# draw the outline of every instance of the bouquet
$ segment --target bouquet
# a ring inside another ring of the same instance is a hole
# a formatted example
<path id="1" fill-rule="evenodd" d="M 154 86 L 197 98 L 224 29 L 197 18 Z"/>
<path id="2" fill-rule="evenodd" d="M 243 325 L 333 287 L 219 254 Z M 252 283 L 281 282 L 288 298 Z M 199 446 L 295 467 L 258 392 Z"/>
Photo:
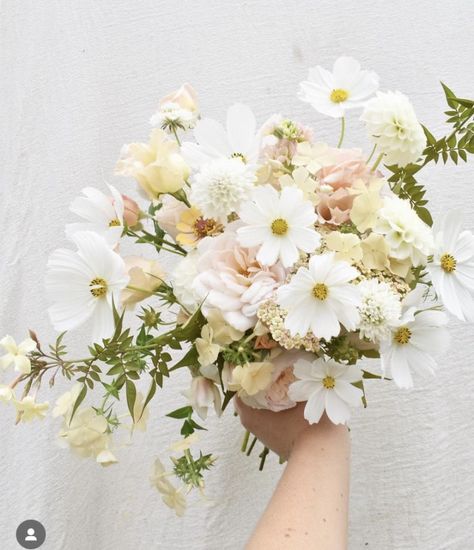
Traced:
<path id="1" fill-rule="evenodd" d="M 99 189 L 87 186 L 69 207 L 75 218 L 65 227 L 70 246 L 50 253 L 45 280 L 52 301 L 48 313 L 59 336 L 54 344 L 45 345 L 34 331 L 19 344 L 8 334 L 0 342 L 5 351 L 0 366 L 17 371 L 8 384 L 0 385 L 0 399 L 16 410 L 16 422 L 45 418 L 50 404 L 39 397 L 47 379 L 51 387 L 59 374 L 72 383 L 70 389 L 56 401 L 51 416 L 61 418 L 60 441 L 82 457 L 90 457 L 105 466 L 118 462 L 120 435 L 147 428 L 149 404 L 178 369 L 189 372 L 189 387 L 176 389 L 178 408 L 167 415 L 179 421 L 181 439 L 173 445 L 169 467 L 157 458 L 150 478 L 166 504 L 182 515 L 190 489 L 203 490 L 205 473 L 215 463 L 215 456 L 195 450 L 210 408 L 221 416 L 235 395 L 251 407 L 282 411 L 305 401 L 304 416 L 309 423 L 317 423 L 325 412 L 333 423 L 347 423 L 353 408 L 365 406 L 364 380 L 381 379 L 404 390 L 424 371 L 434 373 L 437 357 L 448 348 L 448 312 L 462 321 L 474 320 L 474 235 L 463 229 L 461 212 L 451 211 L 434 227 L 419 174 L 427 164 L 465 161 L 474 151 L 474 101 L 460 98 L 443 84 L 450 132 L 438 139 L 418 121 L 410 100 L 398 91 L 379 92 L 379 77 L 350 57 L 340 57 L 331 71 L 317 65 L 300 85 L 299 98 L 323 115 L 339 120 L 341 131 L 337 145 L 324 144 L 308 126 L 276 114 L 259 127 L 250 108 L 240 103 L 227 109 L 225 125 L 200 114 L 194 89 L 188 84 L 162 99 L 151 121 L 153 128 L 148 142 L 124 145 L 115 172 L 139 184 L 136 200 L 121 192 L 129 183 Z M 371 152 L 343 147 L 347 110 L 358 109 L 373 147 Z M 64 335 L 85 323 L 90 329 L 90 344 L 85 358 L 70 357 Z M 122 241 L 140 243 L 139 254 L 122 257 Z M 165 274 L 158 256 L 177 255 L 173 270 Z M 258 441 L 246 432 L 242 449 L 250 454 Z M 259 455 L 262 468 L 269 449 L 263 448 Z"/>

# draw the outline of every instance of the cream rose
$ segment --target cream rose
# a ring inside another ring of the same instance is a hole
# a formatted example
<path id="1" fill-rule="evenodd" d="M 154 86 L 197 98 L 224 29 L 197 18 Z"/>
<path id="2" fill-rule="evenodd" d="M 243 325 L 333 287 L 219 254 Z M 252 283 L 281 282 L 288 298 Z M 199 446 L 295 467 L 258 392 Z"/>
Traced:
<path id="1" fill-rule="evenodd" d="M 164 273 L 159 263 L 154 260 L 148 260 L 139 256 L 129 256 L 124 259 L 128 274 L 130 278 L 128 285 L 122 292 L 121 297 L 123 306 L 132 306 L 150 296 L 161 285 L 164 275 Z"/>

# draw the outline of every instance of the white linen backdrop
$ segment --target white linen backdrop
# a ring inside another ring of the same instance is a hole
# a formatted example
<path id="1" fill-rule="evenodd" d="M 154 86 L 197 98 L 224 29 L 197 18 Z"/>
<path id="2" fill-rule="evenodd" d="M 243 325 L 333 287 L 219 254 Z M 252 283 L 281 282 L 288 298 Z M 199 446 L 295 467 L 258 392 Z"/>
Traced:
<path id="1" fill-rule="evenodd" d="M 149 119 L 160 97 L 189 80 L 198 91 L 203 114 L 223 120 L 226 108 L 235 101 L 250 104 L 261 123 L 275 111 L 313 125 L 317 138 L 336 142 L 339 123 L 320 115 L 296 98 L 298 83 L 307 76 L 308 67 L 318 64 L 329 67 L 338 55 L 352 55 L 380 75 L 382 89 L 397 89 L 409 95 L 421 120 L 436 134 L 445 133 L 441 79 L 462 96 L 473 96 L 474 82 L 472 67 L 474 4 L 468 0 L 448 2 L 426 0 L 382 2 L 217 0 L 168 2 L 161 0 L 2 0 L 1 29 L 1 253 L 0 331 L 21 340 L 29 327 L 35 328 L 44 342 L 56 336 L 47 319 L 43 275 L 48 254 L 57 247 L 67 245 L 62 228 L 71 217 L 66 207 L 84 186 L 112 183 L 125 192 L 134 193 L 135 183 L 112 175 L 122 143 L 147 140 Z M 120 463 L 104 471 L 92 461 L 77 458 L 54 443 L 61 423 L 52 419 L 13 427 L 13 410 L 1 407 L 0 498 L 0 549 L 17 549 L 14 533 L 18 524 L 29 517 L 42 521 L 47 531 L 46 550 L 137 550 L 160 549 L 232 550 L 242 548 L 283 469 L 272 456 L 263 473 L 259 473 L 257 453 L 249 459 L 238 453 L 243 432 L 230 410 L 202 436 L 202 448 L 218 454 L 218 464 L 208 476 L 207 493 L 210 503 L 194 503 L 183 520 L 175 517 L 148 483 L 153 461 L 178 435 L 179 423 L 162 416 L 185 403 L 180 394 L 189 381 L 185 373 L 154 400 L 147 436 L 136 435 L 134 445 L 119 450 Z M 418 378 L 414 391 L 398 391 L 389 382 L 368 384 L 369 409 L 359 411 L 351 422 L 353 443 L 350 550 L 464 550 L 471 547 L 474 533 L 474 384 L 472 326 L 452 324 L 453 348 L 441 361 L 436 379 Z M 459 207 L 466 213 L 466 226 L 474 231 L 474 163 L 430 169 L 422 173 L 434 215 Z M 346 146 L 368 146 L 356 113 L 349 115 Z M 67 337 L 72 349 L 78 352 L 87 344 L 85 329 Z M 66 385 L 39 394 L 53 402 Z"/>

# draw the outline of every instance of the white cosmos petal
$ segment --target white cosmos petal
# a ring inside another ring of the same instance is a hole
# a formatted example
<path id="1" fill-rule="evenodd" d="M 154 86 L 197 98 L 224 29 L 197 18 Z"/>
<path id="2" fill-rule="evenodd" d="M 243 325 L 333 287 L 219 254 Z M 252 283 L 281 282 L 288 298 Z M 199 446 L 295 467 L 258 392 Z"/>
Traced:
<path id="1" fill-rule="evenodd" d="M 363 391 L 351 384 L 343 381 L 337 380 L 333 391 L 337 394 L 340 399 L 352 406 L 357 407 L 362 404 Z"/>
<path id="2" fill-rule="evenodd" d="M 396 385 L 401 388 L 409 388 L 413 387 L 413 381 L 407 357 L 407 348 L 402 345 L 396 345 L 393 349 L 390 358 L 389 369 L 392 377 Z"/>
<path id="3" fill-rule="evenodd" d="M 461 229 L 463 221 L 463 213 L 457 209 L 449 210 L 445 216 L 442 222 L 442 228 L 443 244 L 446 249 L 445 251 L 449 251 L 454 250 L 456 246 L 456 242 L 459 236 Z"/>
<path id="4" fill-rule="evenodd" d="M 279 256 L 284 267 L 290 267 L 297 261 L 299 257 L 298 248 L 290 240 L 286 239 L 281 239 L 281 242 L 279 244 Z"/>
<path id="5" fill-rule="evenodd" d="M 313 362 L 300 358 L 295 362 L 294 367 L 294 374 L 296 378 L 303 380 L 312 380 L 313 378 L 311 370 L 312 368 Z"/>
<path id="6" fill-rule="evenodd" d="M 318 383 L 313 380 L 297 380 L 290 385 L 288 392 L 290 399 L 297 402 L 307 401 L 312 394 L 316 392 L 322 387 L 320 383 Z"/>
<path id="7" fill-rule="evenodd" d="M 102 299 L 96 300 L 94 311 L 92 319 L 92 338 L 94 342 L 99 342 L 105 338 L 111 337 L 114 329 L 114 323 L 112 310 L 106 300 Z"/>
<path id="8" fill-rule="evenodd" d="M 233 153 L 240 153 L 246 155 L 252 147 L 256 131 L 256 122 L 255 117 L 251 109 L 245 105 L 237 103 L 229 108 L 227 112 L 227 132 L 230 146 Z"/>
<path id="9" fill-rule="evenodd" d="M 322 282 L 326 281 L 328 274 L 332 269 L 334 265 L 334 260 L 335 256 L 334 252 L 331 252 L 320 255 L 315 255 L 310 258 L 308 266 L 309 271 L 315 282 Z"/>
<path id="10" fill-rule="evenodd" d="M 194 135 L 196 140 L 199 145 L 209 156 L 216 157 L 222 156 L 226 157 L 230 155 L 232 151 L 223 125 L 217 121 L 209 118 L 204 118 L 198 121 L 194 129 Z"/>
<path id="11" fill-rule="evenodd" d="M 328 340 L 333 337 L 339 335 L 340 331 L 340 325 L 337 317 L 334 311 L 323 302 L 319 303 L 316 310 L 318 312 L 310 317 L 309 315 L 305 316 L 310 324 L 313 333 L 316 337 Z M 285 324 L 286 328 L 290 329 L 290 327 Z M 289 321 L 287 325 L 291 325 Z"/>
<path id="12" fill-rule="evenodd" d="M 289 330 L 291 335 L 294 336 L 298 334 L 301 336 L 305 336 L 309 331 L 311 324 L 311 320 L 309 316 L 302 316 L 298 310 L 293 310 L 288 313 L 285 319 L 284 326 Z"/>
<path id="13" fill-rule="evenodd" d="M 324 391 L 320 385 L 320 388 L 311 395 L 308 400 L 305 407 L 304 412 L 304 418 L 311 424 L 318 423 L 323 413 L 325 408 Z"/>
<path id="14" fill-rule="evenodd" d="M 344 365 L 344 371 L 336 378 L 339 380 L 352 383 L 362 380 L 362 373 L 359 367 L 355 365 L 347 365 L 349 366 Z"/>
<path id="15" fill-rule="evenodd" d="M 308 253 L 313 252 L 319 247 L 321 242 L 321 238 L 319 234 L 315 230 L 304 227 L 305 228 L 297 227 L 292 227 L 289 232 L 289 237 L 293 240 L 297 242 L 300 249 Z"/>
<path id="16" fill-rule="evenodd" d="M 262 245 L 257 254 L 257 260 L 263 265 L 269 266 L 273 265 L 277 262 L 280 252 L 280 243 L 278 239 L 274 237 L 270 237 Z"/>
<path id="17" fill-rule="evenodd" d="M 241 245 L 245 247 L 254 247 L 259 245 L 267 240 L 267 239 L 272 238 L 272 234 L 268 227 L 269 226 L 246 226 L 242 227 L 237 230 L 238 240 Z"/>
<path id="18" fill-rule="evenodd" d="M 327 415 L 331 421 L 335 424 L 344 424 L 349 420 L 350 416 L 350 410 L 348 405 L 332 390 L 326 390 L 325 395 L 325 407 Z"/>

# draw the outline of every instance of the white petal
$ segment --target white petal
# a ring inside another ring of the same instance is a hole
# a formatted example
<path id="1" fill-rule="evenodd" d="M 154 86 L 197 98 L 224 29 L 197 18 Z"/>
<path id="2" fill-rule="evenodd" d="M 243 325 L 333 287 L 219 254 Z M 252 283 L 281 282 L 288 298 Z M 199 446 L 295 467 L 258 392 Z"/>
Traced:
<path id="1" fill-rule="evenodd" d="M 252 147 L 256 131 L 256 122 L 255 117 L 252 111 L 248 106 L 241 104 L 235 104 L 228 109 L 227 114 L 227 132 L 230 146 L 233 153 L 240 153 L 245 155 Z"/>
<path id="2" fill-rule="evenodd" d="M 348 405 L 341 399 L 338 396 L 333 390 L 326 390 L 325 399 L 325 406 L 326 412 L 330 420 L 335 424 L 342 424 L 346 423 L 349 419 L 351 414 Z"/>
<path id="3" fill-rule="evenodd" d="M 356 407 L 360 406 L 362 403 L 363 391 L 359 388 L 349 383 L 337 380 L 334 388 L 334 392 L 344 401 L 350 405 Z"/>
<path id="4" fill-rule="evenodd" d="M 304 412 L 304 418 L 311 424 L 318 423 L 324 411 L 325 407 L 324 392 L 322 386 L 316 391 L 314 392 L 308 400 L 305 407 Z"/>

